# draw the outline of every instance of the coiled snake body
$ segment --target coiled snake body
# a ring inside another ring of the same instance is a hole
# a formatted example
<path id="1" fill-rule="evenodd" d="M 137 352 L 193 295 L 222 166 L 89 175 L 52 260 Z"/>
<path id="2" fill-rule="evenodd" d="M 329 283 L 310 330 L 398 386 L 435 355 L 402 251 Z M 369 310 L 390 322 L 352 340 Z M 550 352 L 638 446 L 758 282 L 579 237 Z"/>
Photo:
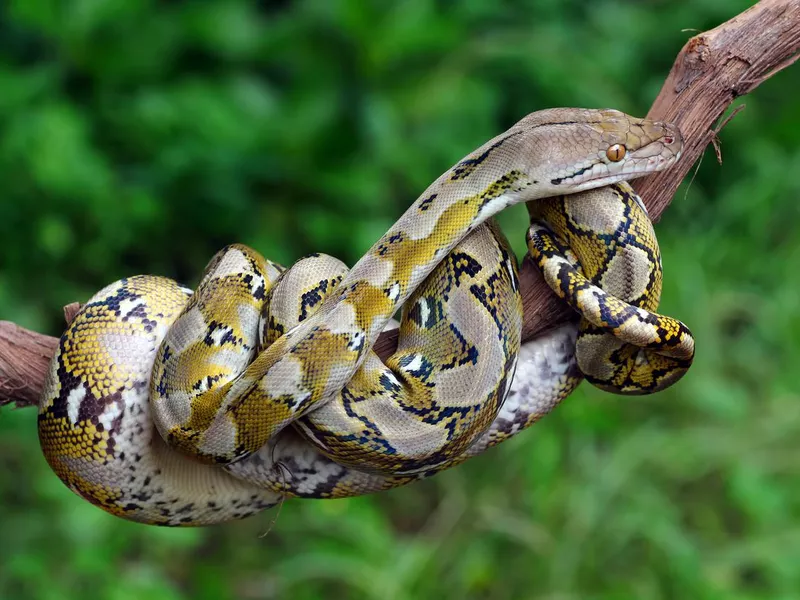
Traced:
<path id="1" fill-rule="evenodd" d="M 642 204 L 623 181 L 668 167 L 678 158 L 683 142 L 672 124 L 636 119 L 614 110 L 552 109 L 532 113 L 458 162 L 435 181 L 351 270 L 332 257 L 313 254 L 284 269 L 242 245 L 231 245 L 213 257 L 194 293 L 161 276 L 135 276 L 113 283 L 93 296 L 63 333 L 39 406 L 39 436 L 47 462 L 72 490 L 107 511 L 132 520 L 161 525 L 201 525 L 244 517 L 277 503 L 284 496 L 319 498 L 352 496 L 403 485 L 446 469 L 523 430 L 567 396 L 585 375 L 595 384 L 619 393 L 650 393 L 676 381 L 692 363 L 693 339 L 682 323 L 654 314 L 660 295 L 661 267 L 657 244 Z M 522 311 L 515 258 L 491 217 L 507 206 L 527 201 L 533 218 L 528 247 L 552 288 L 582 314 L 580 325 L 569 323 L 521 346 Z M 384 364 L 372 350 L 372 345 L 401 308 L 398 349 Z"/>

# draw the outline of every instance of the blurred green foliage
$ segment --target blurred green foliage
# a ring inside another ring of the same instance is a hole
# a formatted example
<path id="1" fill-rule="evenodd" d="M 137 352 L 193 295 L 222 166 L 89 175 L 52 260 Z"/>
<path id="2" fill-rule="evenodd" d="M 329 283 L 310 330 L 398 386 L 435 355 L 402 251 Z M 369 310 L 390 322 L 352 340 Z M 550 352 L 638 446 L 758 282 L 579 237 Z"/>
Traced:
<path id="1" fill-rule="evenodd" d="M 555 105 L 612 106 L 633 114 L 645 114 L 681 45 L 697 30 L 711 28 L 752 4 L 745 0 L 646 1 L 522 0 L 509 1 L 355 0 L 156 2 L 152 0 L 13 0 L 0 7 L 0 237 L 0 317 L 56 336 L 63 327 L 61 305 L 82 299 L 120 276 L 143 272 L 164 274 L 193 285 L 208 258 L 225 243 L 241 241 L 286 264 L 311 251 L 329 252 L 352 264 L 434 178 L 464 154 L 532 110 Z M 203 530 L 166 530 L 125 523 L 78 499 L 48 470 L 37 448 L 34 409 L 0 413 L 0 599 L 356 598 L 625 599 L 709 598 L 779 600 L 800 597 L 800 401 L 794 369 L 800 358 L 800 113 L 800 69 L 794 67 L 768 81 L 746 100 L 747 108 L 722 133 L 723 165 L 708 152 L 692 184 L 681 189 L 658 227 L 666 273 L 662 310 L 689 323 L 698 338 L 698 361 L 679 386 L 652 397 L 630 400 L 582 387 L 550 417 L 503 446 L 422 484 L 374 496 L 340 501 L 296 501 L 247 521 Z M 500 218 L 517 250 L 524 249 L 525 212 L 518 206 Z"/>

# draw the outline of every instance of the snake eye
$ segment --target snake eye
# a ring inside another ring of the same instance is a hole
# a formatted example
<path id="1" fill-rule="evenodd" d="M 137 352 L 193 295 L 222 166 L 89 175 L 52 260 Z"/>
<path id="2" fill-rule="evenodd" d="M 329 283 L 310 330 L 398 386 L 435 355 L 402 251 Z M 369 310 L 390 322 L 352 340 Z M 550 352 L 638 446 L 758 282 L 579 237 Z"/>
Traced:
<path id="1" fill-rule="evenodd" d="M 606 155 L 609 160 L 613 162 L 619 162 L 625 157 L 626 153 L 626 146 L 617 143 L 610 146 L 606 151 Z"/>

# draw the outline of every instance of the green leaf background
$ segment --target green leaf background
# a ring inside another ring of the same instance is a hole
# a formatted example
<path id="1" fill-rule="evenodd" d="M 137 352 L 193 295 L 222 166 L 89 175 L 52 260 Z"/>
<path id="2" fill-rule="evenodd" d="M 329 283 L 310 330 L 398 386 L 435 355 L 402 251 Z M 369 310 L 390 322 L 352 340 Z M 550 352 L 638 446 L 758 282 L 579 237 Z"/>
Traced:
<path id="1" fill-rule="evenodd" d="M 213 252 L 229 242 L 244 242 L 285 265 L 312 251 L 328 252 L 352 264 L 434 178 L 465 154 L 530 111 L 550 106 L 611 106 L 639 116 L 647 111 L 681 46 L 694 32 L 715 26 L 753 4 L 743 0 L 586 0 L 348 0 L 157 2 L 153 0 L 12 0 L 0 6 L 0 317 L 55 336 L 63 329 L 62 304 L 84 299 L 118 277 L 144 272 L 167 275 L 192 285 Z M 326 598 L 381 599 L 454 598 L 571 600 L 672 599 L 780 600 L 800 597 L 800 401 L 795 370 L 800 354 L 800 108 L 800 70 L 794 66 L 762 84 L 722 134 L 722 166 L 710 150 L 657 226 L 666 274 L 662 310 L 687 322 L 698 338 L 698 361 L 678 386 L 651 397 L 632 399 L 605 394 L 584 385 L 551 415 L 518 437 L 456 469 L 411 487 L 367 497 L 334 501 L 292 501 L 254 518 L 214 528 L 172 531 L 126 523 L 78 499 L 49 471 L 38 449 L 34 409 L 0 412 L 0 598 L 62 600 Z M 515 206 L 500 218 L 519 253 L 524 249 L 525 209 Z"/>

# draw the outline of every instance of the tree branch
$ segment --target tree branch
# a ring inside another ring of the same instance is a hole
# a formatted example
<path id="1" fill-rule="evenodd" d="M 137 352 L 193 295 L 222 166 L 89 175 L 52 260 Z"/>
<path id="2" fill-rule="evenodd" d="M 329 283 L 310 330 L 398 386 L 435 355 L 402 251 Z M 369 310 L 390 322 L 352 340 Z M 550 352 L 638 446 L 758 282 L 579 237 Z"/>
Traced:
<path id="1" fill-rule="evenodd" d="M 682 158 L 670 169 L 633 182 L 654 221 L 658 220 L 685 176 L 710 142 L 714 142 L 719 131 L 715 126 L 734 99 L 750 92 L 760 84 L 800 58 L 800 0 L 762 0 L 751 8 L 716 28 L 692 37 L 682 49 L 647 117 L 675 122 L 684 134 L 685 146 Z M 58 339 L 28 330 L 6 321 L 0 321 L 0 406 L 14 401 L 18 407 L 35 405 L 43 386 L 48 363 L 57 346 Z M 565 321 L 572 315 L 571 310 L 549 290 L 533 263 L 525 259 L 521 269 L 521 284 L 525 314 L 523 339 L 528 340 L 548 329 Z M 375 349 L 384 358 L 393 353 L 397 343 L 397 330 L 381 334 Z M 69 320 L 74 314 L 74 304 L 64 311 Z"/>

